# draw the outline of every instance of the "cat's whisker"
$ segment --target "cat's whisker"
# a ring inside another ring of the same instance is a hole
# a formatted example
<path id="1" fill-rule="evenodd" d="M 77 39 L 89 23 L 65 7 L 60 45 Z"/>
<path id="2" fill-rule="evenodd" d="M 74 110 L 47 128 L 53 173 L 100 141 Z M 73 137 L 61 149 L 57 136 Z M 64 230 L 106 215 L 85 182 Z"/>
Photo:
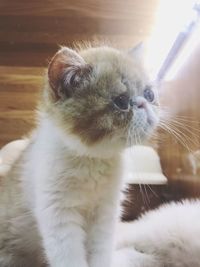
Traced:
<path id="1" fill-rule="evenodd" d="M 142 187 L 142 186 L 139 182 L 139 185 L 138 183 L 140 191 L 142 198 L 143 203 L 146 207 L 146 200 Z"/>
<path id="2" fill-rule="evenodd" d="M 139 145 L 139 143 L 137 131 L 135 131 L 135 142 L 136 140 L 135 145 Z"/>
<path id="3" fill-rule="evenodd" d="M 149 184 L 146 184 L 146 185 L 150 190 L 152 192 L 154 196 L 158 198 L 159 197 L 157 193 L 153 190 Z"/>
<path id="4" fill-rule="evenodd" d="M 143 144 L 142 143 L 140 135 L 138 133 L 139 139 L 139 145 Z"/>
<path id="5" fill-rule="evenodd" d="M 135 131 L 133 135 L 133 133 L 132 126 L 128 128 L 128 132 L 127 141 L 128 146 L 131 147 L 133 146 L 134 143 L 135 145 L 136 139 Z"/>
<path id="6" fill-rule="evenodd" d="M 192 129 L 190 130 L 195 131 L 199 133 L 200 131 L 200 129 L 195 127 L 191 125 L 188 124 L 193 122 L 189 121 L 183 121 L 185 122 L 180 121 L 177 119 L 172 119 L 168 121 L 172 123 L 173 123 L 178 126 L 184 128 L 184 130 L 188 131 L 188 130 Z"/>
<path id="7" fill-rule="evenodd" d="M 199 146 L 199 141 L 198 136 L 193 133 L 185 133 L 178 129 L 174 127 L 175 130 L 181 134 L 179 135 L 182 135 L 188 143 L 189 144 L 192 146 L 197 147 Z"/>
<path id="8" fill-rule="evenodd" d="M 136 130 L 135 131 L 135 137 L 136 141 L 135 144 L 138 145 L 139 145 L 139 143 L 138 134 Z"/>
<path id="9" fill-rule="evenodd" d="M 199 142 L 198 137 L 195 133 L 188 129 L 186 131 L 186 128 L 180 128 L 184 130 L 185 131 L 182 131 L 178 128 L 181 126 L 177 126 L 172 122 L 167 124 L 169 125 L 167 126 L 169 126 L 183 137 L 189 142 L 187 143 L 195 146 L 198 146 Z M 189 136 L 187 134 L 188 132 Z"/>
<path id="10" fill-rule="evenodd" d="M 149 196 L 147 191 L 146 186 L 144 183 L 143 185 L 146 196 L 148 206 L 149 208 L 150 201 Z"/>
<path id="11" fill-rule="evenodd" d="M 168 122 L 173 122 L 178 123 L 178 124 L 183 126 L 184 127 L 191 128 L 192 130 L 196 130 L 198 132 L 200 131 L 199 129 L 200 121 L 196 120 L 193 119 L 195 118 L 188 116 L 176 115 L 171 113 L 169 109 L 163 108 L 162 109 L 160 112 L 160 115 L 161 121 Z M 194 125 L 194 124 L 199 127 L 197 128 L 193 126 L 192 125 Z M 193 124 L 191 125 L 187 125 L 189 124 Z"/>
<path id="12" fill-rule="evenodd" d="M 150 200 L 148 194 L 148 193 L 145 186 L 144 185 L 144 189 L 142 184 L 139 184 L 140 191 L 142 198 L 142 200 L 143 202 L 146 207 L 149 207 Z M 139 134 L 137 130 L 135 130 L 134 133 L 134 142 L 132 142 L 132 135 L 130 135 L 128 139 L 130 140 L 130 144 L 132 148 L 133 145 L 140 145 L 141 143 L 141 139 Z M 132 151 L 131 147 L 129 151 L 131 157 L 132 153 L 135 153 L 133 149 Z"/>
<path id="13" fill-rule="evenodd" d="M 200 122 L 197 120 L 193 120 L 195 119 L 191 116 L 190 116 L 176 115 L 178 114 L 174 115 L 173 114 L 173 118 L 177 118 L 185 121 L 190 121 L 198 123 Z"/>
<path id="14" fill-rule="evenodd" d="M 188 119 L 182 120 L 184 119 L 177 118 L 175 117 L 171 119 L 171 121 L 175 121 L 184 124 L 182 125 L 187 124 L 193 124 L 188 126 L 193 127 L 194 127 L 194 128 L 199 126 L 200 124 L 200 122 L 199 121 L 195 121 Z M 191 125 L 195 125 L 195 127 L 193 126 Z M 198 129 L 199 131 L 199 128 L 195 128 Z"/>
<path id="15" fill-rule="evenodd" d="M 140 145 L 141 143 L 141 139 L 139 134 L 136 128 L 134 131 L 134 136 L 133 134 L 134 140 L 134 142 L 132 142 L 132 135 L 130 135 L 131 129 L 128 134 L 128 138 L 130 141 L 131 148 L 134 145 Z M 143 190 L 142 186 L 143 185 L 139 184 L 139 187 L 142 198 L 142 200 L 145 206 L 149 206 L 149 197 L 147 193 L 146 188 L 143 188 L 146 190 Z M 130 149 L 130 153 L 134 153 L 132 149 Z"/>
<path id="16" fill-rule="evenodd" d="M 164 130 L 165 130 L 174 136 L 178 142 L 179 141 L 190 153 L 191 151 L 191 150 L 188 146 L 187 142 L 186 141 L 180 134 L 181 133 L 177 133 L 177 131 L 173 129 L 166 124 L 159 123 L 161 124 L 159 126 Z"/>
<path id="17" fill-rule="evenodd" d="M 161 119 L 160 124 L 164 124 L 176 129 L 180 128 L 182 128 L 178 130 L 184 129 L 183 130 L 185 131 L 185 135 L 187 131 L 188 134 L 192 134 L 193 138 L 194 136 L 199 137 L 196 132 L 199 132 L 200 130 L 196 128 L 189 125 L 187 125 L 178 121 L 172 120 L 162 120 Z M 187 137 L 189 137 L 188 135 Z"/>
<path id="18" fill-rule="evenodd" d="M 174 127 L 175 128 L 176 126 L 176 129 L 180 129 L 179 128 L 184 130 L 184 131 L 189 133 L 189 134 L 193 133 L 191 129 L 188 127 L 186 126 L 188 125 L 182 125 L 184 124 L 173 122 L 175 121 L 173 121 L 167 122 L 168 125 Z M 194 134 L 196 135 L 195 132 Z"/>
<path id="19" fill-rule="evenodd" d="M 185 139 L 178 133 L 176 133 L 178 132 L 169 126 L 170 125 L 164 124 L 160 124 L 160 127 L 168 132 L 174 136 L 177 140 L 178 141 L 185 147 L 188 149 L 190 148 L 188 146 Z"/>

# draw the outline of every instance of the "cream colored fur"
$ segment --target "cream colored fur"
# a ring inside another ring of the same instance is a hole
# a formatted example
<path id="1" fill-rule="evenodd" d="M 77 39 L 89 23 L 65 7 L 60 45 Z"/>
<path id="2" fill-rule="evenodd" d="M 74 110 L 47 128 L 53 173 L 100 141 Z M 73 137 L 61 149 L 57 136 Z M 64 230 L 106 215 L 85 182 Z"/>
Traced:
<path id="1" fill-rule="evenodd" d="M 66 48 L 62 48 L 51 61 L 49 67 L 47 82 L 41 102 L 37 128 L 31 138 L 29 144 L 16 161 L 11 169 L 0 181 L 0 267 L 39 267 L 47 265 L 54 267 L 110 267 L 113 259 L 115 225 L 117 221 L 118 214 L 122 172 L 121 159 L 121 152 L 129 145 L 136 143 L 135 134 L 142 140 L 147 139 L 158 123 L 158 107 L 156 99 L 149 102 L 144 96 L 144 91 L 149 82 L 141 65 L 127 54 L 108 47 L 85 50 L 82 54 L 84 59 L 73 50 Z M 128 108 L 125 112 L 113 102 L 115 98 L 125 92 L 130 93 L 128 101 L 132 99 L 133 104 L 128 103 Z M 130 253 L 125 252 L 114 255 L 115 262 L 113 264 L 121 267 L 121 259 Z"/>
<path id="2" fill-rule="evenodd" d="M 148 212 L 135 222 L 125 223 L 119 223 L 117 229 L 117 251 L 120 252 L 123 250 L 129 251 L 129 262 L 132 262 L 129 266 L 136 267 L 200 267 L 200 226 L 199 222 L 200 212 L 200 200 L 186 200 L 186 201 L 174 203 L 166 204 L 153 211 Z M 133 253 L 135 253 L 135 258 L 133 254 Z M 121 266 L 124 266 L 122 262 Z"/>
<path id="3" fill-rule="evenodd" d="M 0 250 L 0 266 L 27 266 L 27 261 L 34 262 L 28 266 L 39 266 L 35 264 L 41 261 L 42 241 L 46 249 L 46 253 L 51 265 L 60 267 L 65 266 L 81 267 L 92 266 L 103 266 L 110 261 L 112 244 L 111 231 L 114 232 L 114 223 L 117 215 L 116 211 L 119 199 L 120 179 L 120 161 L 119 156 L 114 156 L 108 160 L 90 158 L 82 156 L 79 157 L 64 146 L 52 123 L 47 120 L 43 124 L 38 130 L 37 136 L 35 140 L 34 146 L 28 148 L 23 157 L 26 157 L 26 166 L 24 166 L 22 176 L 12 170 L 11 174 L 2 181 L 4 191 L 1 192 L 0 198 L 0 202 L 5 204 L 1 208 L 0 219 L 1 223 L 0 234 L 0 245 L 6 248 Z M 10 246 L 17 250 L 21 250 L 21 254 L 12 256 L 9 251 Z M 36 226 L 36 218 L 40 231 L 44 237 L 41 239 Z M 83 246 L 87 241 L 87 255 Z M 45 151 L 38 155 L 38 150 Z M 30 257 L 24 258 L 23 253 Z M 55 231 L 57 235 L 53 238 Z M 63 178 L 67 176 L 67 181 Z M 51 135 L 47 134 L 51 131 Z"/>

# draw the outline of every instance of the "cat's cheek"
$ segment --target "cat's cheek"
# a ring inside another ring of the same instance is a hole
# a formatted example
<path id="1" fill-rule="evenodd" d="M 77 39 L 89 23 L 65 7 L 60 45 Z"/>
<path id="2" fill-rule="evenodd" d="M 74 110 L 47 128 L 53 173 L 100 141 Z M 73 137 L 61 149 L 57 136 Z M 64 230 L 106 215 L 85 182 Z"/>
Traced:
<path id="1" fill-rule="evenodd" d="M 149 120 L 150 126 L 151 126 L 154 131 L 157 126 L 158 126 L 160 119 L 158 111 L 158 108 L 156 107 L 151 107 L 149 113 Z"/>
<path id="2" fill-rule="evenodd" d="M 151 129 L 152 127 L 152 131 L 157 126 L 159 122 L 159 118 L 151 111 L 149 114 L 149 116 L 147 118 L 147 122 L 149 125 Z"/>

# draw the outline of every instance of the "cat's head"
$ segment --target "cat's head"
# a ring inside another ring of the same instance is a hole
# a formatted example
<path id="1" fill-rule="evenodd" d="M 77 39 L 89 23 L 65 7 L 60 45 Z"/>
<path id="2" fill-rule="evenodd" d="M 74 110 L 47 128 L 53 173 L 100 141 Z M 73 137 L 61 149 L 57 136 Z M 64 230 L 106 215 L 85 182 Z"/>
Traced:
<path id="1" fill-rule="evenodd" d="M 62 133 L 62 137 L 65 141 L 67 145 L 81 154 L 85 154 L 97 156 L 112 154 L 126 147 L 143 141 L 148 138 L 158 123 L 158 105 L 156 93 L 154 92 L 137 51 L 133 51 L 126 53 L 113 48 L 107 47 L 88 48 L 77 53 L 74 50 L 64 47 L 53 57 L 49 65 L 48 72 L 48 84 L 45 90 L 44 106 L 46 111 Z"/>

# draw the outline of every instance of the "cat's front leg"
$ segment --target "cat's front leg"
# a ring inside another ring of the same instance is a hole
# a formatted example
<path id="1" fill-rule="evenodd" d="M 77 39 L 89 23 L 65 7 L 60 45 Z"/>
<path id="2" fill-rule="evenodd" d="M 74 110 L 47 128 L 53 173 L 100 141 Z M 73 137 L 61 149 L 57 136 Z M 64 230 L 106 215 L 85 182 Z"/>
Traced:
<path id="1" fill-rule="evenodd" d="M 83 219 L 77 209 L 72 209 L 64 207 L 60 205 L 56 205 L 55 200 L 52 205 L 50 202 L 48 206 L 42 207 L 40 202 L 40 206 L 37 210 L 37 219 L 40 231 L 43 241 L 44 250 L 47 258 L 47 260 L 51 267 L 89 267 L 86 259 L 85 240 L 85 233 L 83 229 Z"/>
<path id="2" fill-rule="evenodd" d="M 88 244 L 89 258 L 89 266 L 92 267 L 110 267 L 111 265 L 111 261 L 114 248 L 113 235 L 114 235 L 115 223 L 115 207 L 112 205 L 109 206 L 106 202 L 104 206 L 103 206 L 101 202 L 101 208 L 96 211 L 96 213 L 93 224 L 92 223 L 89 233 L 88 238 L 89 246 Z"/>

